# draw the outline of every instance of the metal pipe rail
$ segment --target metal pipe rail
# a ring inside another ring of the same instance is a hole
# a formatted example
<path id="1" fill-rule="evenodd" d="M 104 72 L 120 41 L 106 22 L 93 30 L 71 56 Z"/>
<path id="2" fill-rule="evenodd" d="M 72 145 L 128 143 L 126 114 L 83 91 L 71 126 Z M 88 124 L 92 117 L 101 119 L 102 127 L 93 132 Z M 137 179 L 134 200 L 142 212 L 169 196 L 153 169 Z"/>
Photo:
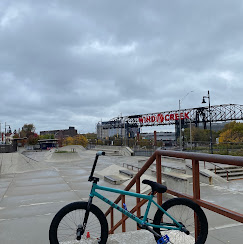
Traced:
<path id="1" fill-rule="evenodd" d="M 127 186 L 124 190 L 129 191 L 134 184 L 136 184 L 136 192 L 140 194 L 140 178 L 144 173 L 156 159 L 156 170 L 157 182 L 161 184 L 162 183 L 161 160 L 161 156 L 173 157 L 175 158 L 192 159 L 193 187 L 193 196 L 188 195 L 177 192 L 169 189 L 167 191 L 168 193 L 178 197 L 184 197 L 192 200 L 201 206 L 207 209 L 232 219 L 239 222 L 243 223 L 243 214 L 222 207 L 203 200 L 200 197 L 199 165 L 199 161 L 205 161 L 214 163 L 218 163 L 230 165 L 243 166 L 243 157 L 229 156 L 221 155 L 186 152 L 182 152 L 166 150 L 157 150 L 148 160 L 141 169 Z M 105 214 L 106 216 L 111 215 L 111 226 L 109 233 L 113 234 L 115 230 L 122 224 L 122 231 L 125 232 L 126 230 L 125 222 L 127 218 L 126 216 L 122 215 L 122 219 L 118 223 L 114 225 L 114 217 L 113 208 L 109 208 Z M 138 218 L 141 214 L 141 206 L 147 202 L 144 200 L 140 201 L 137 197 L 136 205 L 131 211 L 132 213 L 137 212 Z M 125 201 L 125 196 L 120 195 L 115 201 L 115 203 L 119 203 L 122 199 L 122 203 L 126 202 Z M 157 196 L 157 200 L 158 204 L 162 205 L 162 194 L 158 192 Z"/>
<path id="2" fill-rule="evenodd" d="M 225 171 L 227 175 L 227 181 L 229 181 L 229 173 L 231 173 L 231 171 L 227 170 L 226 169 L 221 167 L 218 165 L 217 165 L 214 163 L 208 162 L 213 165 L 214 165 L 215 169 L 214 167 L 214 173 L 217 174 L 217 168 L 221 169 Z M 205 167 L 205 160 L 204 162 L 204 169 Z"/>
<path id="3" fill-rule="evenodd" d="M 137 168 L 138 173 L 141 168 L 130 164 L 124 163 L 123 162 L 123 167 L 127 167 L 125 168 L 129 169 L 129 166 L 133 171 L 135 167 L 136 170 Z"/>

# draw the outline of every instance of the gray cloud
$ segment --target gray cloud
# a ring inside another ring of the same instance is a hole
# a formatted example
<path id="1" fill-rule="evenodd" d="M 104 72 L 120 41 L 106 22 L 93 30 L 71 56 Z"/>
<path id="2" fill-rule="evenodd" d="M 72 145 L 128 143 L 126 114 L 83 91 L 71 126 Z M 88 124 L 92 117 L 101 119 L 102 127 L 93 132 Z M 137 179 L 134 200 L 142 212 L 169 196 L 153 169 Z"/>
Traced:
<path id="1" fill-rule="evenodd" d="M 230 1 L 222 0 L 197 2 L 192 0 L 182 1 L 139 1 L 114 1 L 110 0 L 100 1 L 36 1 L 26 0 L 16 1 L 2 0 L 0 4 L 0 83 L 2 108 L 0 122 L 6 122 L 18 130 L 24 123 L 34 123 L 38 131 L 52 129 L 63 129 L 73 124 L 81 132 L 95 131 L 95 125 L 100 119 L 107 120 L 122 114 L 127 115 L 178 109 L 178 100 L 183 98 L 189 91 L 194 90 L 181 102 L 184 108 L 200 106 L 202 96 L 210 89 L 212 105 L 231 103 L 241 103 L 243 50 L 243 6 L 242 1 Z"/>

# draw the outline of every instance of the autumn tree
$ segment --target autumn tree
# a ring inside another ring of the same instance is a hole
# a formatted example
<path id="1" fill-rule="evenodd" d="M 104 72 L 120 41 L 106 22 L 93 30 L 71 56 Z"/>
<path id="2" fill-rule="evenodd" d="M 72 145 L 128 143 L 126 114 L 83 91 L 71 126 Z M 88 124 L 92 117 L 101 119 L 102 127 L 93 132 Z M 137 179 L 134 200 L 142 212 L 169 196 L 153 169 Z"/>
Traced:
<path id="1" fill-rule="evenodd" d="M 81 146 L 86 147 L 88 143 L 88 141 L 86 137 L 82 135 L 78 134 L 80 135 L 77 135 L 73 137 L 69 137 L 65 138 L 65 139 L 63 143 L 65 145 L 83 145 Z"/>
<path id="2" fill-rule="evenodd" d="M 227 142 L 238 143 L 243 142 L 243 123 L 238 122 L 234 121 L 226 125 L 225 126 L 221 132 L 220 135 L 220 142 L 226 143 Z"/>
<path id="3" fill-rule="evenodd" d="M 31 134 L 28 138 L 27 141 L 27 143 L 30 145 L 36 145 L 38 143 L 39 137 L 36 133 Z"/>
<path id="4" fill-rule="evenodd" d="M 72 137 L 68 136 L 70 137 L 65 138 L 63 142 L 64 145 L 74 145 L 74 141 L 73 137 Z"/>
<path id="5" fill-rule="evenodd" d="M 81 146 L 86 147 L 88 143 L 88 141 L 86 137 L 82 135 L 76 135 L 74 138 L 74 144 L 77 145 L 83 145 Z"/>
<path id="6" fill-rule="evenodd" d="M 29 145 L 33 145 L 37 144 L 39 139 L 39 135 L 36 134 L 35 131 L 36 128 L 35 127 L 33 124 L 24 124 L 24 126 L 23 126 L 21 131 L 20 132 L 20 137 L 25 138 L 27 138 L 27 142 Z"/>

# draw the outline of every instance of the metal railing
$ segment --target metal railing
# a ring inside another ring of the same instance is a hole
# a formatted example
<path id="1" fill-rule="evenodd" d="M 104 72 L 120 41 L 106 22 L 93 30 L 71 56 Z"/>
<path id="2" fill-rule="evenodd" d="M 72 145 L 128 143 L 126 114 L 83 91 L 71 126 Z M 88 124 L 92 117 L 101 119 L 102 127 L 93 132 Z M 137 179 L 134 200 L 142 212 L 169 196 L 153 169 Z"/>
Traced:
<path id="1" fill-rule="evenodd" d="M 229 180 L 229 173 L 230 173 L 232 172 L 228 170 L 218 165 L 217 165 L 214 163 L 208 162 L 213 165 L 214 165 L 214 173 L 217 174 L 217 168 L 218 168 L 226 172 L 226 178 L 228 182 Z M 205 164 L 205 160 L 204 163 L 204 170 L 206 168 Z"/>
<path id="2" fill-rule="evenodd" d="M 192 160 L 193 187 L 193 195 L 184 194 L 168 189 L 167 192 L 168 193 L 178 197 L 184 197 L 192 200 L 201 206 L 209 210 L 232 219 L 239 222 L 243 223 L 243 214 L 233 211 L 203 200 L 200 197 L 199 165 L 199 161 L 204 161 L 208 162 L 226 164 L 230 165 L 243 166 L 243 157 L 229 156 L 210 154 L 183 152 L 164 150 L 157 150 L 148 160 L 124 190 L 129 191 L 134 184 L 136 184 L 136 192 L 140 194 L 140 178 L 144 173 L 156 159 L 156 172 L 157 182 L 161 184 L 162 182 L 162 173 L 161 156 L 164 156 L 177 158 L 188 159 Z M 107 217 L 110 213 L 110 228 L 109 233 L 113 234 L 116 229 L 122 224 L 122 231 L 125 232 L 126 230 L 126 221 L 128 217 L 122 214 L 122 219 L 118 223 L 114 224 L 114 215 L 113 208 L 109 208 L 105 214 Z M 136 201 L 136 205 L 130 212 L 132 213 L 137 212 L 137 217 L 141 216 L 141 207 L 148 201 L 137 198 Z M 122 207 L 125 202 L 125 195 L 120 195 L 115 201 L 115 203 L 119 203 L 121 200 Z M 157 200 L 158 204 L 162 205 L 162 194 L 157 192 Z"/>
<path id="3" fill-rule="evenodd" d="M 141 170 L 141 168 L 130 164 L 124 163 L 123 162 L 123 167 L 127 167 L 125 168 L 130 169 L 134 171 L 135 168 L 139 173 L 139 170 Z"/>

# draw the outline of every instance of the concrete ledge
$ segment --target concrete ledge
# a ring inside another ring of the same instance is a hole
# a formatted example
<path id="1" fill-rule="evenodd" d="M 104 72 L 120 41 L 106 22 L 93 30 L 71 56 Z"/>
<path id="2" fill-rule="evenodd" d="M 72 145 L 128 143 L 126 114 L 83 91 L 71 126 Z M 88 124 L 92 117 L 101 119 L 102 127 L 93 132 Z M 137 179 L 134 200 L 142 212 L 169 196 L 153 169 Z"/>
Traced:
<path id="1" fill-rule="evenodd" d="M 176 179 L 176 180 L 187 181 L 191 182 L 192 180 L 192 176 L 190 175 L 185 174 L 181 173 L 171 172 L 162 172 L 163 177 L 166 176 L 166 177 L 170 177 Z"/>
<path id="2" fill-rule="evenodd" d="M 167 172 L 169 173 L 162 172 L 162 180 L 166 181 L 165 182 L 165 185 L 170 189 L 175 191 L 187 193 L 189 189 L 189 184 L 192 180 L 192 176 L 190 175 L 180 173 L 172 172 Z M 156 172 L 155 170 L 151 170 L 152 174 L 155 176 L 156 176 Z"/>
<path id="3" fill-rule="evenodd" d="M 104 180 L 110 183 L 115 185 L 119 185 L 128 180 L 130 178 L 123 179 L 125 178 L 122 178 L 116 175 L 106 175 L 108 176 L 104 176 Z"/>
<path id="4" fill-rule="evenodd" d="M 211 185 L 213 182 L 212 176 L 209 174 L 204 171 L 206 170 L 202 171 L 201 168 L 199 172 L 200 176 L 200 182 L 204 183 L 209 184 Z M 187 173 L 192 175 L 192 166 L 190 165 L 186 165 L 186 171 Z"/>

